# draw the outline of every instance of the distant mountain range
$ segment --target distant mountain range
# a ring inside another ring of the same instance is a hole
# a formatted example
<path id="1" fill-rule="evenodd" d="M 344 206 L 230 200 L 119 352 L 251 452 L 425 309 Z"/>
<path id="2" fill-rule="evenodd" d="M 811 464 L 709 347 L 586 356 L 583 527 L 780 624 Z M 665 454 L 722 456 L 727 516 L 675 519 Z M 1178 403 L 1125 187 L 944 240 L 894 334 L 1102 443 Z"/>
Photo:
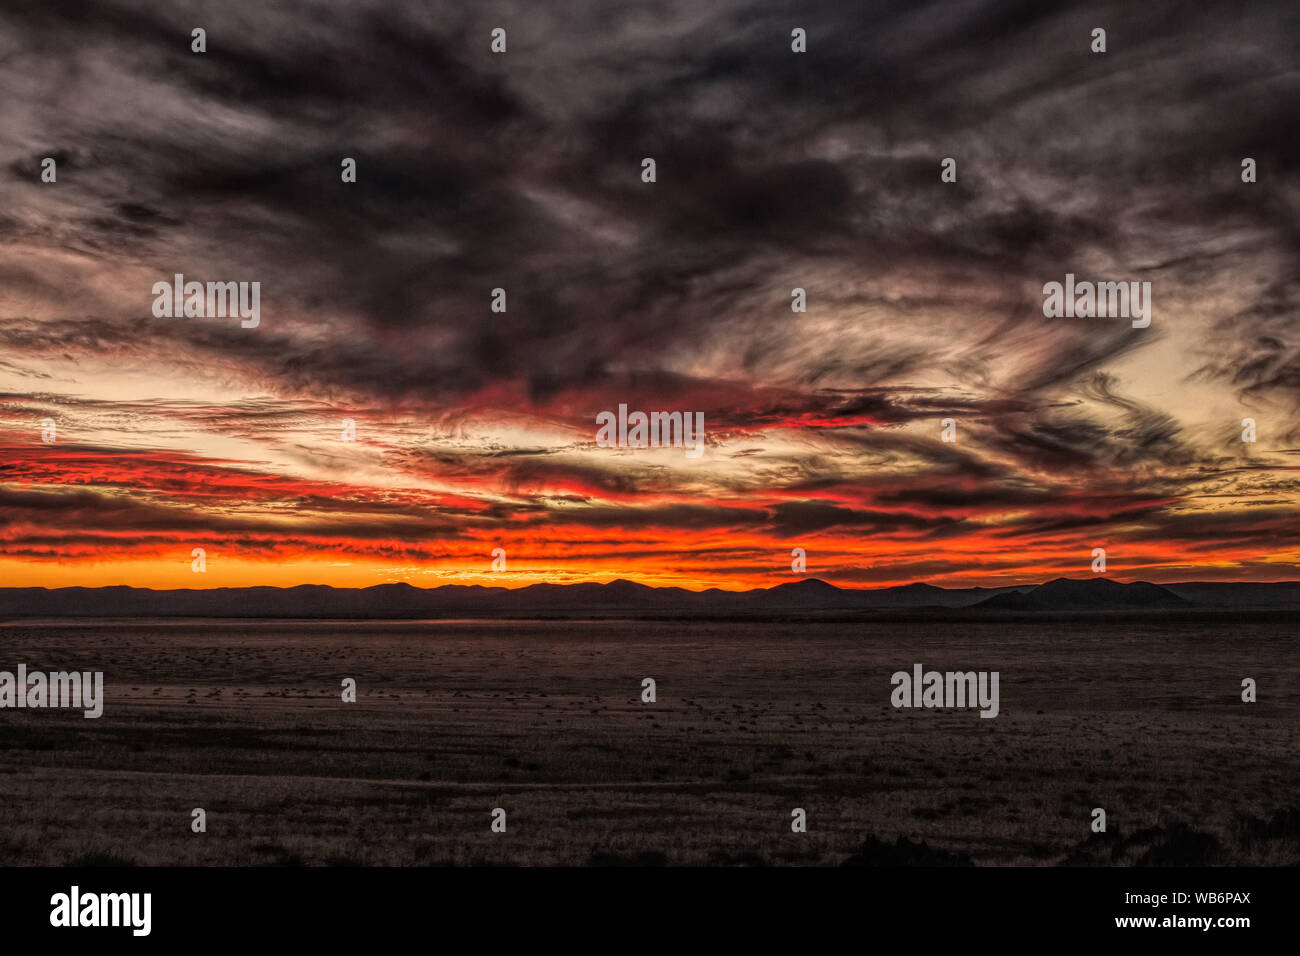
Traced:
<path id="1" fill-rule="evenodd" d="M 782 613 L 967 610 L 976 613 L 1107 612 L 1300 608 L 1300 582 L 1260 583 L 1195 582 L 1179 584 L 1121 583 L 1102 578 L 1079 580 L 1060 578 L 1043 584 L 996 588 L 946 589 L 923 583 L 878 589 L 841 589 L 814 577 L 769 588 L 739 591 L 654 588 L 626 580 L 568 585 L 538 584 L 515 589 L 452 585 L 422 590 L 407 584 L 386 584 L 356 590 L 319 586 L 154 590 L 122 586 L 99 588 L 0 588 L 0 618 L 82 618 L 173 617 L 406 619 L 429 617 L 584 613 L 719 616 Z"/>

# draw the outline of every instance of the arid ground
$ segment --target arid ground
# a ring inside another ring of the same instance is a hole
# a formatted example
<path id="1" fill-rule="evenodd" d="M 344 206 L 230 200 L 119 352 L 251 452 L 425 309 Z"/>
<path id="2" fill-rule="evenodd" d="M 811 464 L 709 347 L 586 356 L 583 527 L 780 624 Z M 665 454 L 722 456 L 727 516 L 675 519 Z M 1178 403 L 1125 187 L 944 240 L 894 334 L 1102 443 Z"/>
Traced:
<path id="1" fill-rule="evenodd" d="M 103 718 L 88 721 L 79 710 L 0 710 L 0 861 L 6 864 L 267 865 L 632 864 L 759 865 L 938 862 L 996 864 L 1293 864 L 1300 860 L 1300 642 L 1285 616 L 1203 614 L 1080 619 L 825 622 L 575 621 L 299 622 L 200 621 L 12 622 L 0 626 L 1 668 L 103 670 L 107 697 Z M 928 669 L 1000 671 L 1001 713 L 982 720 L 976 710 L 893 709 L 889 676 L 918 662 Z M 1242 677 L 1258 681 L 1258 703 L 1240 701 Z M 1095 806 L 1108 812 L 1108 833 L 1089 833 Z M 791 833 L 791 809 L 807 810 L 807 833 Z M 640 702 L 644 677 L 657 680 L 657 703 Z M 507 810 L 507 832 L 490 832 L 491 810 Z M 342 679 L 357 680 L 357 703 L 340 701 Z M 191 810 L 207 811 L 207 833 L 191 833 Z"/>

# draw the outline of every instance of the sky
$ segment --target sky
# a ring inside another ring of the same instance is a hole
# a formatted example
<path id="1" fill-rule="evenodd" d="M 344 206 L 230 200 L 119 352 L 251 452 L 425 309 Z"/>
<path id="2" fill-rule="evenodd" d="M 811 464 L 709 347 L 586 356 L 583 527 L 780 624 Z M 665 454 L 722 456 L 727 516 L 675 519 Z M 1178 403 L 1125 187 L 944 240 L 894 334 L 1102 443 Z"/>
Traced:
<path id="1" fill-rule="evenodd" d="M 737 589 L 789 582 L 794 548 L 806 553 L 806 574 L 848 587 L 1014 584 L 1092 575 L 1096 547 L 1116 580 L 1286 580 L 1300 577 L 1300 8 L 1293 4 L 699 2 L 129 2 L 69 0 L 0 10 L 0 586 L 519 585 L 628 578 L 651 584 Z M 1044 316 L 1044 284 L 1077 279 L 1151 282 L 1151 322 Z M 596 415 L 619 408 L 704 414 L 704 452 L 598 444 Z M 154 283 L 185 280 L 259 282 L 260 321 L 155 315 Z M 791 51 L 793 29 L 806 30 L 807 53 Z M 506 30 L 506 53 L 491 51 L 493 28 Z M 1091 52 L 1093 29 L 1106 30 L 1106 53 Z M 194 28 L 206 30 L 206 53 L 191 52 Z M 792 312 L 792 289 L 806 290 L 806 312 Z M 356 182 L 342 182 L 343 158 L 356 160 Z M 956 182 L 941 180 L 943 159 L 956 159 Z M 1242 159 L 1255 160 L 1257 181 L 1242 182 Z"/>

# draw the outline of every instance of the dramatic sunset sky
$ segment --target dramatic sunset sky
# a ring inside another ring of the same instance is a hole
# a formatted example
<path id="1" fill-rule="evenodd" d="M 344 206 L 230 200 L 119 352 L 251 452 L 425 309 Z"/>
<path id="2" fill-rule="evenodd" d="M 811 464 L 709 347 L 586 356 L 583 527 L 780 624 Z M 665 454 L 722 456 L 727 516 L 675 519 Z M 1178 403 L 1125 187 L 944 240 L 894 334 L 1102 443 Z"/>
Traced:
<path id="1" fill-rule="evenodd" d="M 1110 576 L 1122 580 L 1278 580 L 1300 578 L 1300 7 L 1294 4 L 851 3 L 616 2 L 510 3 L 59 0 L 0 10 L 0 586 L 531 583 L 626 578 L 695 588 L 769 586 L 791 580 L 791 548 L 806 548 L 809 574 L 844 586 L 1008 584 L 1090 574 L 1092 548 L 1107 548 Z M 261 325 L 244 330 L 237 319 L 155 318 L 152 285 L 178 273 L 189 279 L 261 282 Z M 1152 282 L 1153 322 L 1043 317 L 1042 285 L 1065 277 Z M 704 412 L 707 450 L 598 448 L 594 416 L 618 408 Z M 342 158 L 357 159 L 358 183 L 339 182 Z M 507 29 L 508 53 L 490 53 L 492 28 Z M 1093 27 L 1107 29 L 1107 54 L 1089 52 Z M 940 182 L 942 158 L 958 160 L 958 183 Z M 208 53 L 190 53 L 192 28 L 206 28 Z M 808 53 L 790 52 L 792 28 L 807 29 Z M 507 289 L 508 313 L 489 311 L 494 287 Z M 792 288 L 807 289 L 808 312 L 791 313 Z M 1258 183 L 1241 182 L 1242 158 L 1257 160 Z M 45 156 L 57 159 L 57 183 L 39 181 Z M 192 548 L 207 549 L 207 573 L 191 572 Z M 658 182 L 641 182 L 642 158 L 656 158 Z M 493 548 L 506 548 L 508 571 L 490 572 Z M 1257 443 L 1240 440 L 1244 417 L 1257 421 Z M 942 419 L 956 420 L 957 441 L 941 441 Z"/>

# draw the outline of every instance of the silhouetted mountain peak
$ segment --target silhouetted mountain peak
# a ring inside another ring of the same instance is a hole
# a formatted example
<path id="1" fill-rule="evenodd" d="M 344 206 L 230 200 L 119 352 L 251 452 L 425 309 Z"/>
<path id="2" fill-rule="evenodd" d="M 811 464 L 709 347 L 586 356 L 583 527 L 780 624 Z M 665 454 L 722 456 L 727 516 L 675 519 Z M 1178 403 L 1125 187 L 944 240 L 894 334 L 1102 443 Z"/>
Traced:
<path id="1" fill-rule="evenodd" d="M 766 588 L 738 592 L 714 588 L 697 592 L 677 587 L 651 587 L 628 579 L 570 584 L 539 583 L 523 587 L 447 585 L 425 589 L 399 581 L 357 589 L 323 585 L 163 590 L 117 586 L 98 588 L 0 588 L 0 617 L 98 618 L 157 617 L 408 619 L 454 615 L 504 615 L 602 613 L 705 615 L 811 613 L 939 612 L 965 609 L 1062 612 L 1176 610 L 1199 606 L 1209 608 L 1300 608 L 1300 582 L 1244 583 L 1201 582 L 1163 586 L 1146 582 L 1122 583 L 1104 578 L 1073 579 L 1061 577 L 1036 586 L 945 589 L 922 582 L 877 589 L 840 588 L 818 578 L 802 578 Z"/>
<path id="2" fill-rule="evenodd" d="M 1188 605 L 1185 600 L 1163 587 L 1147 582 L 1120 583 L 1107 578 L 1075 579 L 1061 577 L 1024 591 L 1011 591 L 996 595 L 978 603 L 979 607 L 1007 610 L 1064 610 L 1077 611 L 1122 609 L 1127 610 L 1176 608 Z"/>
<path id="3" fill-rule="evenodd" d="M 618 594 L 623 593 L 641 595 L 658 590 L 644 584 L 627 579 L 620 578 L 612 581 L 602 586 L 609 594 Z"/>
<path id="4" fill-rule="evenodd" d="M 774 591 L 798 592 L 807 594 L 826 593 L 842 594 L 842 590 L 819 578 L 806 578 L 797 581 L 787 582 L 770 589 Z"/>

